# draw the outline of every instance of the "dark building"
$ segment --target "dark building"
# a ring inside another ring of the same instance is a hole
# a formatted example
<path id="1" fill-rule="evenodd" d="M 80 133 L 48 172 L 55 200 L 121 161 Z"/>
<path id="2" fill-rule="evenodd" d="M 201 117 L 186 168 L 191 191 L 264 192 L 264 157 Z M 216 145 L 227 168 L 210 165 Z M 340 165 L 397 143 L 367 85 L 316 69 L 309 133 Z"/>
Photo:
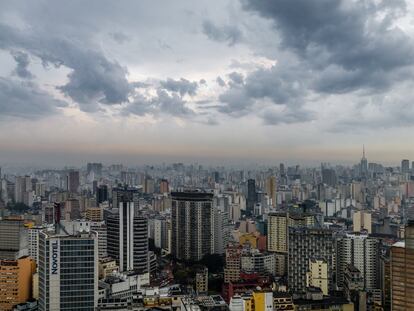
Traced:
<path id="1" fill-rule="evenodd" d="M 212 253 L 214 249 L 212 236 L 213 236 L 212 224 L 214 215 L 213 210 L 213 194 L 209 193 L 191 192 L 172 192 L 172 235 L 171 239 L 172 245 L 172 253 L 176 258 L 184 260 L 198 261 L 202 259 L 204 255 Z"/>
<path id="2" fill-rule="evenodd" d="M 337 181 L 336 173 L 334 169 L 329 168 L 326 168 L 322 169 L 322 181 L 323 183 L 333 187 L 336 185 Z"/>
<path id="3" fill-rule="evenodd" d="M 140 193 L 138 188 L 128 187 L 118 187 L 112 189 L 112 205 L 114 208 L 118 208 L 119 202 L 132 202 L 134 203 L 134 207 L 137 211 L 139 208 L 139 201 Z"/>
<path id="4" fill-rule="evenodd" d="M 67 173 L 67 191 L 71 192 L 72 193 L 77 193 L 79 188 L 80 182 L 79 175 L 79 171 L 71 170 Z"/>
<path id="5" fill-rule="evenodd" d="M 247 211 L 253 213 L 255 204 L 256 204 L 257 200 L 257 196 L 255 180 L 253 179 L 248 179 L 248 190 L 246 206 L 247 207 Z"/>
<path id="6" fill-rule="evenodd" d="M 108 189 L 107 185 L 102 185 L 98 187 L 97 186 L 96 195 L 96 201 L 98 205 L 103 202 L 108 201 Z"/>
<path id="7" fill-rule="evenodd" d="M 27 234 L 27 230 L 24 225 L 24 221 L 22 220 L 2 219 L 4 220 L 0 220 L 0 259 L 7 259 L 14 260 L 25 254 L 28 249 Z"/>
<path id="8" fill-rule="evenodd" d="M 133 202 L 127 201 L 123 201 L 119 203 L 119 208 L 115 208 L 106 216 L 107 228 L 107 251 L 108 255 L 116 260 L 120 268 L 120 271 L 137 271 L 141 273 L 148 272 L 148 222 L 147 218 L 140 215 L 135 211 Z"/>
<path id="9" fill-rule="evenodd" d="M 87 166 L 87 172 L 88 176 L 91 172 L 93 172 L 95 176 L 101 176 L 102 174 L 102 163 L 88 163 Z"/>

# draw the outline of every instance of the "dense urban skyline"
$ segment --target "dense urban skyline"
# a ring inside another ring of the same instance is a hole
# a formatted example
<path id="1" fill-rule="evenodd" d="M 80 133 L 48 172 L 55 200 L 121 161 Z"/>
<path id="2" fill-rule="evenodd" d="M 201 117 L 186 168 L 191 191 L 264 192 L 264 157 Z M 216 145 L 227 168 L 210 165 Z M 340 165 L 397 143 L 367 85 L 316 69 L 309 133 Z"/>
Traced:
<path id="1" fill-rule="evenodd" d="M 163 3 L 156 1 L 129 1 L 120 3 L 112 1 L 30 2 L 22 1 L 2 2 L 0 14 L 0 164 L 79 165 L 93 159 L 108 162 L 123 162 L 131 165 L 168 161 L 196 161 L 215 164 L 235 162 L 271 163 L 285 161 L 313 164 L 323 161 L 338 163 L 351 163 L 360 157 L 362 143 L 367 144 L 369 158 L 374 161 L 397 165 L 401 158 L 414 158 L 414 148 L 410 145 L 413 113 L 412 98 L 414 46 L 413 5 L 408 1 L 279 1 L 228 0 L 224 1 L 178 1 Z"/>

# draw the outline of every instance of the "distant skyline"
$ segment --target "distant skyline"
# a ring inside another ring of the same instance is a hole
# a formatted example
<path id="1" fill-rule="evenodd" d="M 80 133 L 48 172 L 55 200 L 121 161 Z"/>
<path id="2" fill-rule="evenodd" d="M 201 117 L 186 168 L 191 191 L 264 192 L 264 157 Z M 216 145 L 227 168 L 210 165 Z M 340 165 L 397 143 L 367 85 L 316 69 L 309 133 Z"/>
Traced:
<path id="1" fill-rule="evenodd" d="M 196 162 L 215 165 L 276 164 L 281 162 L 314 166 L 321 162 L 350 165 L 359 161 L 365 143 L 368 161 L 398 166 L 403 158 L 414 160 L 414 147 L 412 136 L 414 132 L 414 3 L 407 0 L 389 1 L 365 0 L 288 0 L 114 1 L 18 1 L 3 1 L 0 5 L 0 165 L 27 165 L 51 167 L 69 165 L 80 166 L 92 161 L 133 165 L 180 162 Z"/>

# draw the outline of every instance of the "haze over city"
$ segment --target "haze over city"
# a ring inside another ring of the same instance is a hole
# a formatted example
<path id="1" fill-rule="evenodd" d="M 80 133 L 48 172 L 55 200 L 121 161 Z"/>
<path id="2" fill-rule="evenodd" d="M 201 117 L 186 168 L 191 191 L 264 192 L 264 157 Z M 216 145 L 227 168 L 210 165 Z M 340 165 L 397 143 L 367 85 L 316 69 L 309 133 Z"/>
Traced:
<path id="1" fill-rule="evenodd" d="M 413 4 L 409 1 L 280 1 L 250 0 L 184 1 L 69 1 L 7 1 L 0 4 L 0 162 L 4 165 L 32 165 L 43 166 L 81 165 L 92 159 L 105 162 L 122 162 L 130 165 L 179 161 L 217 164 L 276 163 L 282 161 L 312 165 L 324 161 L 349 164 L 359 160 L 363 143 L 371 160 L 397 166 L 401 158 L 414 158 L 414 148 L 411 142 L 414 112 L 412 100 L 414 49 Z"/>

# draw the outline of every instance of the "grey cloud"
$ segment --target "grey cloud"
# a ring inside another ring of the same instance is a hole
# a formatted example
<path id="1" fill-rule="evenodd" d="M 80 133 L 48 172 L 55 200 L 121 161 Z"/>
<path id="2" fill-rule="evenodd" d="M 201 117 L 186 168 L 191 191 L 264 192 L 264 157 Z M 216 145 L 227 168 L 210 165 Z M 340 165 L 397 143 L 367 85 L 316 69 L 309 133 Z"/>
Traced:
<path id="1" fill-rule="evenodd" d="M 67 105 L 64 101 L 56 100 L 47 93 L 43 91 L 34 83 L 27 81 L 19 81 L 0 77 L 0 118 L 10 117 L 14 117 L 32 119 L 36 119 L 48 116 L 54 114 L 58 114 L 58 107 L 64 107 Z"/>
<path id="2" fill-rule="evenodd" d="M 296 102 L 307 94 L 305 88 L 302 84 L 302 81 L 297 79 L 295 68 L 279 66 L 274 66 L 269 69 L 261 68 L 249 74 L 246 78 L 244 84 L 234 84 L 224 93 L 220 97 L 221 101 L 229 103 L 233 100 L 241 101 L 244 97 L 246 102 L 250 102 L 249 99 L 269 99 L 275 104 L 279 105 Z M 234 95 L 238 92 L 238 96 Z"/>
<path id="3" fill-rule="evenodd" d="M 316 116 L 314 112 L 307 110 L 302 107 L 298 108 L 286 107 L 281 111 L 277 111 L 269 109 L 264 110 L 260 115 L 264 121 L 268 125 L 289 124 L 296 123 L 301 123 L 314 120 Z"/>
<path id="4" fill-rule="evenodd" d="M 54 37 L 49 34 L 21 32 L 4 24 L 0 24 L 0 48 L 11 50 L 16 49 L 23 49 L 41 59 L 44 65 L 52 64 L 57 67 L 64 65 L 73 71 L 68 75 L 69 81 L 67 84 L 58 87 L 63 93 L 71 98 L 76 102 L 80 104 L 80 108 L 86 110 L 91 110 L 86 105 L 91 105 L 96 106 L 96 103 L 111 104 L 126 102 L 131 91 L 131 86 L 127 80 L 127 70 L 115 61 L 109 61 L 98 48 L 85 46 L 82 42 L 77 42 L 64 37 L 65 36 Z"/>
<path id="5" fill-rule="evenodd" d="M 122 44 L 130 40 L 130 37 L 121 32 L 111 32 L 110 35 L 114 41 L 118 43 L 118 44 Z"/>
<path id="6" fill-rule="evenodd" d="M 28 55 L 26 53 L 19 51 L 12 51 L 11 54 L 16 62 L 17 64 L 16 69 L 12 73 L 23 79 L 32 79 L 33 77 L 32 73 L 28 70 L 28 67 L 30 63 Z"/>
<path id="7" fill-rule="evenodd" d="M 255 101 L 250 97 L 245 88 L 238 86 L 233 86 L 227 90 L 223 93 L 219 95 L 219 100 L 223 105 L 218 108 L 219 111 L 233 116 L 237 116 L 244 115 L 249 112 L 252 107 Z"/>
<path id="8" fill-rule="evenodd" d="M 136 94 L 133 101 L 124 107 L 122 112 L 124 115 L 133 114 L 142 116 L 146 114 L 151 114 L 156 116 L 161 114 L 182 117 L 187 117 L 194 116 L 195 112 L 187 106 L 186 102 L 179 94 L 175 93 L 169 94 L 166 90 L 162 89 L 157 89 L 156 96 L 150 97 L 146 97 L 140 94 Z"/>
<path id="9" fill-rule="evenodd" d="M 244 80 L 244 76 L 240 73 L 236 72 L 233 72 L 228 75 L 228 76 L 231 80 L 233 83 L 238 84 L 243 84 Z"/>
<path id="10" fill-rule="evenodd" d="M 404 33 L 391 24 L 405 11 L 405 1 L 369 1 L 323 0 L 318 1 L 298 0 L 280 0 L 276 1 L 256 0 L 243 0 L 245 9 L 257 12 L 262 16 L 272 20 L 278 33 L 281 37 L 281 47 L 292 51 L 301 58 L 305 60 L 312 69 L 316 69 L 321 75 L 326 67 L 333 65 L 340 67 L 344 77 L 337 75 L 330 85 L 322 87 L 325 92 L 345 92 L 357 90 L 363 88 L 383 90 L 398 81 L 393 73 L 413 65 L 414 47 L 412 40 Z M 352 83 L 355 79 L 359 83 Z"/>
<path id="11" fill-rule="evenodd" d="M 414 121 L 412 117 L 414 114 L 414 108 L 412 104 L 414 98 L 408 90 L 409 86 L 404 86 L 393 91 L 394 93 L 387 96 L 367 96 L 355 99 L 350 113 L 345 115 L 338 116 L 333 124 L 327 125 L 326 129 L 330 132 L 336 133 L 347 132 L 354 132 L 356 133 L 368 130 L 375 130 L 414 126 Z"/>
<path id="12" fill-rule="evenodd" d="M 202 24 L 203 32 L 210 40 L 221 42 L 226 42 L 230 47 L 241 41 L 243 35 L 241 31 L 237 27 L 228 25 L 220 26 L 215 25 L 214 23 L 206 19 Z"/>
<path id="13" fill-rule="evenodd" d="M 168 79 L 164 81 L 160 81 L 160 83 L 161 87 L 169 91 L 176 92 L 178 92 L 183 97 L 186 93 L 187 94 L 191 96 L 197 95 L 196 94 L 198 87 L 198 83 L 196 82 L 192 82 L 183 78 L 179 79 L 181 80 L 176 80 L 169 78 Z"/>
<path id="14" fill-rule="evenodd" d="M 223 80 L 219 75 L 216 79 L 217 84 L 222 87 L 226 86 L 226 84 L 224 80 Z"/>

